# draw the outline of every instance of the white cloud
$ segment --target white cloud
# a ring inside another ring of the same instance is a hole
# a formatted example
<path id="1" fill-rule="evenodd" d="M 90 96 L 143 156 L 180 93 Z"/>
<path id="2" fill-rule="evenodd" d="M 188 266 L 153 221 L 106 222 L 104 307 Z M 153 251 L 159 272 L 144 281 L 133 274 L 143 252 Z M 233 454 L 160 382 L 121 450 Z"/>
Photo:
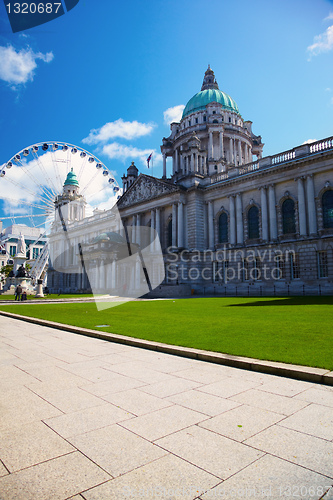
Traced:
<path id="1" fill-rule="evenodd" d="M 166 110 L 163 114 L 164 118 L 164 124 L 169 125 L 173 122 L 178 122 L 181 120 L 183 111 L 185 107 L 184 105 L 176 105 L 178 106 L 171 107 Z"/>
<path id="2" fill-rule="evenodd" d="M 144 136 L 150 134 L 156 125 L 153 123 L 141 123 L 137 121 L 131 121 L 133 122 L 125 121 L 121 118 L 115 121 L 107 123 L 98 129 L 93 129 L 90 131 L 89 136 L 82 140 L 83 143 L 90 144 L 97 144 L 101 142 L 105 142 L 116 137 L 125 139 L 130 140 Z"/>
<path id="3" fill-rule="evenodd" d="M 301 144 L 310 144 L 317 141 L 317 139 L 310 139 L 305 141 Z"/>
<path id="4" fill-rule="evenodd" d="M 105 145 L 102 150 L 102 153 L 107 156 L 111 159 L 117 159 L 123 161 L 124 163 L 127 161 L 132 161 L 136 159 L 146 166 L 147 166 L 147 159 L 149 155 L 153 152 L 153 159 L 154 165 L 159 164 L 162 159 L 162 155 L 151 149 L 141 149 L 131 146 L 124 145 L 117 143 L 110 143 L 112 144 Z"/>
<path id="5" fill-rule="evenodd" d="M 333 19 L 333 12 L 330 12 L 328 16 L 325 18 L 324 17 L 324 21 L 329 21 Z"/>
<path id="6" fill-rule="evenodd" d="M 327 28 L 325 32 L 319 35 L 314 37 L 314 43 L 307 48 L 309 55 L 309 61 L 313 55 L 314 56 L 321 54 L 319 53 L 327 52 L 333 49 L 333 24 Z"/>
<path id="7" fill-rule="evenodd" d="M 15 85 L 24 84 L 29 81 L 32 81 L 34 77 L 34 71 L 37 67 L 37 60 L 41 60 L 47 63 L 51 62 L 54 58 L 52 51 L 45 54 L 40 52 L 36 53 L 30 47 L 18 51 L 17 52 L 11 44 L 6 47 L 0 47 L 0 79 L 1 79 L 15 87 Z"/>

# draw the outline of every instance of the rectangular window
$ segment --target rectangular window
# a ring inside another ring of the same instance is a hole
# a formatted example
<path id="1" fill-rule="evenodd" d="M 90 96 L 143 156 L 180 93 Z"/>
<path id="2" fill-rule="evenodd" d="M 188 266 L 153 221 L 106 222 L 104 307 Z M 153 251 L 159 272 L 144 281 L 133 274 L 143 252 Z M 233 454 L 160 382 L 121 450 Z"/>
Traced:
<path id="1" fill-rule="evenodd" d="M 300 279 L 300 269 L 299 258 L 299 254 L 290 253 L 290 267 L 291 279 Z"/>
<path id="2" fill-rule="evenodd" d="M 195 123 L 198 124 L 198 118 L 195 118 Z"/>
<path id="3" fill-rule="evenodd" d="M 206 116 L 203 116 L 203 121 L 206 122 Z"/>
<path id="4" fill-rule="evenodd" d="M 275 257 L 276 268 L 276 272 L 273 273 L 276 280 L 277 279 L 285 279 L 285 264 L 283 255 L 279 255 Z"/>
<path id="5" fill-rule="evenodd" d="M 243 281 L 248 281 L 249 279 L 249 263 L 247 259 L 248 258 L 244 258 L 242 262 L 243 266 L 242 268 L 242 272 L 243 276 L 242 277 Z"/>
<path id="6" fill-rule="evenodd" d="M 251 278 L 252 278 L 256 281 L 261 280 L 261 261 L 259 257 L 256 257 L 253 262 L 253 270 L 251 274 Z M 252 275 L 253 273 L 253 277 Z"/>
<path id="7" fill-rule="evenodd" d="M 32 258 L 35 259 L 37 259 L 39 255 L 39 250 L 41 249 L 37 248 L 33 248 L 33 254 Z"/>
<path id="8" fill-rule="evenodd" d="M 226 284 L 228 281 L 228 275 L 229 261 L 226 260 L 222 262 L 223 268 L 223 279 Z"/>
<path id="9" fill-rule="evenodd" d="M 17 249 L 16 245 L 14 246 L 10 246 L 10 254 L 12 257 L 16 255 L 16 247 Z"/>
<path id="10" fill-rule="evenodd" d="M 324 278 L 328 277 L 328 263 L 327 252 L 325 251 L 321 251 L 317 253 L 318 259 L 318 278 Z"/>

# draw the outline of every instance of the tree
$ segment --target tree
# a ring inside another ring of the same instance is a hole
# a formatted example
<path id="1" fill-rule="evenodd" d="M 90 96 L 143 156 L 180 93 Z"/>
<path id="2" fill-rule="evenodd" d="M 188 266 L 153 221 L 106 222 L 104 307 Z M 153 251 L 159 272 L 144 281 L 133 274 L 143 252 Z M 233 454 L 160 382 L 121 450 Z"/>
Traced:
<path id="1" fill-rule="evenodd" d="M 9 274 L 13 269 L 13 264 L 8 264 L 4 266 L 0 269 L 1 276 L 2 275 L 6 278 L 7 278 Z"/>

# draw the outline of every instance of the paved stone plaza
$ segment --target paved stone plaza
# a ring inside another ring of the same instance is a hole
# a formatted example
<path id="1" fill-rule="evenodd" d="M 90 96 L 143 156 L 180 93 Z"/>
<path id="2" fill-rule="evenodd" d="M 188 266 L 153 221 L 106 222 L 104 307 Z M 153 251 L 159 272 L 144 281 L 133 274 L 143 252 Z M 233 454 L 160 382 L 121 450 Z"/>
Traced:
<path id="1" fill-rule="evenodd" d="M 333 387 L 320 385 L 193 360 L 82 336 L 1 316 L 0 321 L 0 382 L 1 404 L 0 427 L 1 444 L 0 459 L 0 500 L 107 500 L 148 498 L 165 499 L 266 498 L 333 499 Z"/>

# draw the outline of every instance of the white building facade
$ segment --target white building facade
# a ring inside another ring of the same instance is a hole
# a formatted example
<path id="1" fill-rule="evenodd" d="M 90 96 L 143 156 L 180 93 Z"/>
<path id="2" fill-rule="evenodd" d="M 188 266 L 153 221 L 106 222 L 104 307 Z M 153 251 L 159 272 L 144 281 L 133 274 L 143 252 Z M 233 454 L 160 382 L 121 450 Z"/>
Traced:
<path id="1" fill-rule="evenodd" d="M 213 72 L 209 67 L 205 74 L 201 90 L 189 100 L 179 123 L 171 123 L 171 135 L 163 140 L 161 150 L 163 157 L 163 175 L 160 179 L 140 173 L 132 163 L 123 179 L 124 193 L 117 204 L 123 225 L 135 232 L 135 228 L 146 226 L 156 230 L 160 239 L 165 266 L 165 280 L 153 293 L 163 296 L 185 295 L 191 293 L 246 295 L 299 294 L 318 294 L 333 293 L 333 137 L 310 144 L 305 144 L 272 156 L 264 157 L 261 137 L 253 134 L 251 121 L 244 121 L 234 100 L 219 89 Z M 73 228 L 83 224 L 92 226 L 91 239 L 102 233 L 120 230 L 111 210 L 85 220 L 74 222 Z M 77 278 L 71 284 L 72 289 L 83 288 Z M 167 157 L 172 158 L 172 172 L 167 172 Z M 107 292 L 105 279 L 102 284 Z M 77 263 L 73 258 L 73 270 Z"/>

